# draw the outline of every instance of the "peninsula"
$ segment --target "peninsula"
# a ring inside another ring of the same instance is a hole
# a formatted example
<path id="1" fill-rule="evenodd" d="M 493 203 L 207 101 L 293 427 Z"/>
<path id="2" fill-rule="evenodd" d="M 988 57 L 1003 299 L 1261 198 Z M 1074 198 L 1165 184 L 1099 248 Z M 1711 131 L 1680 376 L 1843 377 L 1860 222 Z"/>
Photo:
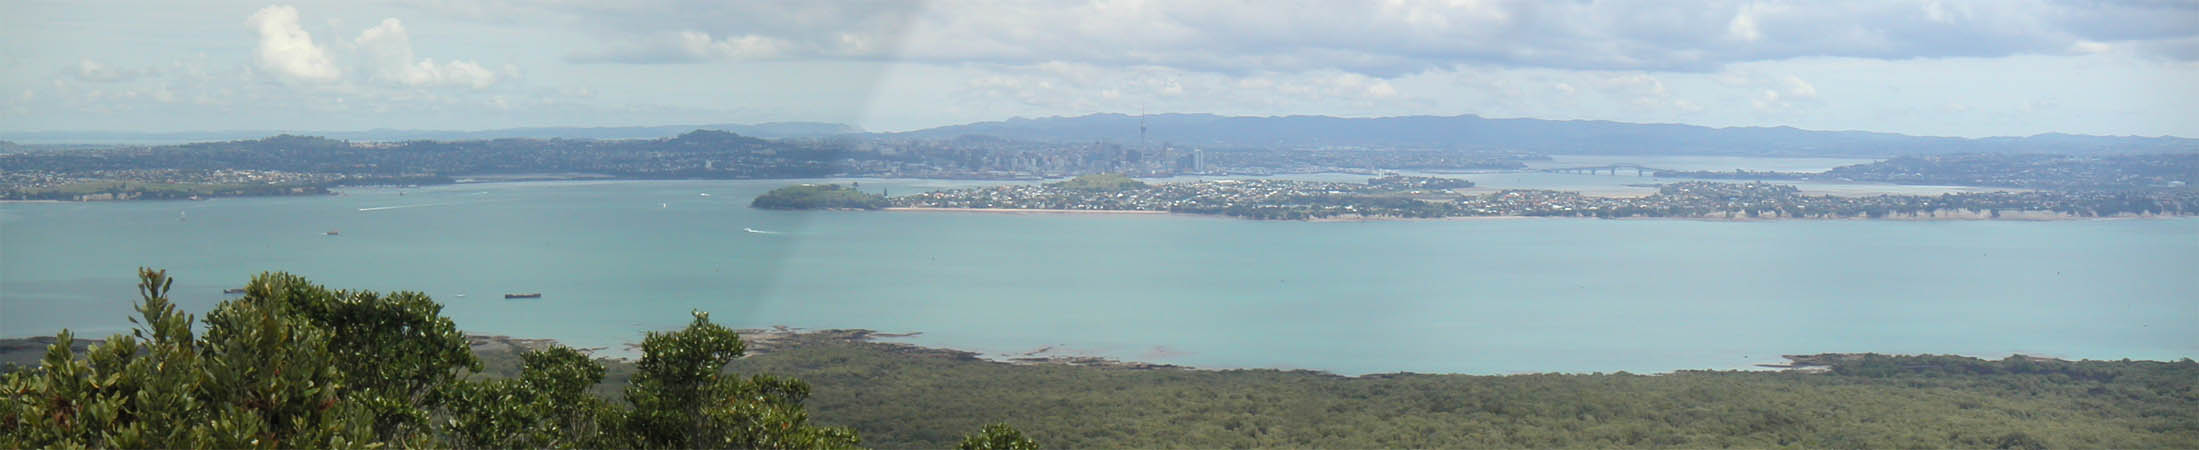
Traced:
<path id="1" fill-rule="evenodd" d="M 1452 189 L 1471 186 L 1470 181 L 1427 177 L 1382 177 L 1363 184 L 1265 179 L 1225 180 L 1161 184 L 1113 181 L 1115 175 L 1096 175 L 1043 185 L 1012 185 L 939 191 L 890 198 L 893 208 L 938 209 L 1112 211 L 1154 211 L 1220 215 L 1253 219 L 1305 220 L 1339 218 L 1556 217 L 1625 218 L 1629 217 L 1846 219 L 1851 218 L 2017 218 L 2097 217 L 2199 214 L 2199 191 L 2187 188 L 2105 191 L 2035 191 L 1853 197 L 1803 195 L 1796 186 L 1761 183 L 1677 182 L 1660 185 L 1657 193 L 1635 198 L 1594 197 L 1565 191 L 1515 189 L 1471 196 Z"/>

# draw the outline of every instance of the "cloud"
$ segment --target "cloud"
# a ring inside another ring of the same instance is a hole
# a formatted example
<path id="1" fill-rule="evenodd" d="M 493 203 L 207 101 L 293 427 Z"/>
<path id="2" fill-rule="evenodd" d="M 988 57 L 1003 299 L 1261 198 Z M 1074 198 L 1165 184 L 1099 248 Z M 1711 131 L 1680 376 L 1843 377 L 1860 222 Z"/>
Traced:
<path id="1" fill-rule="evenodd" d="M 996 102 L 1032 108 L 1023 111 L 1160 111 L 1175 110 L 1196 111 L 1257 110 L 1269 107 L 1294 107 L 1312 111 L 1318 105 L 1339 105 L 1357 108 L 1414 100 L 1413 91 L 1388 80 L 1348 72 L 1330 71 L 1303 73 L 1261 73 L 1241 77 L 1156 66 L 1118 67 L 1062 62 L 1050 62 L 1030 65 L 965 67 L 952 70 L 957 74 L 969 74 L 951 100 L 980 108 Z"/>
<path id="2" fill-rule="evenodd" d="M 808 43 L 798 43 L 779 38 L 755 34 L 746 34 L 715 39 L 710 33 L 689 30 L 673 33 L 661 33 L 635 39 L 613 47 L 577 53 L 568 58 L 576 62 L 595 63 L 599 62 L 647 64 L 668 63 L 694 63 L 716 61 L 744 61 L 777 59 L 791 54 L 814 55 L 839 53 L 820 51 Z M 857 49 L 870 48 L 873 44 L 861 36 L 843 35 L 834 40 L 841 46 Z"/>
<path id="3" fill-rule="evenodd" d="M 68 75 L 79 80 L 95 82 L 119 82 L 130 81 L 145 75 L 149 71 L 123 68 L 117 68 L 88 59 L 82 59 L 78 63 L 68 66 L 65 70 Z"/>
<path id="4" fill-rule="evenodd" d="M 341 77 L 341 73 L 331 61 L 327 54 L 326 49 L 314 43 L 311 35 L 298 25 L 299 15 L 295 8 L 287 5 L 273 5 L 260 10 L 248 18 L 247 23 L 257 32 L 259 39 L 256 55 L 259 67 L 289 79 L 316 82 L 334 81 Z"/>
<path id="5" fill-rule="evenodd" d="M 1028 64 L 1054 60 L 1103 65 L 1157 65 L 1190 70 L 1233 73 L 1338 70 L 1385 78 L 1460 65 L 1490 65 L 1570 69 L 1711 72 L 1731 63 L 1813 57 L 1888 59 L 2068 54 L 2083 41 L 2159 49 L 2160 56 L 2190 60 L 2187 42 L 2199 35 L 2199 4 L 2137 1 L 2078 4 L 2019 0 L 1908 0 L 1853 2 L 1707 0 L 1562 2 L 1518 0 L 1314 0 L 1281 7 L 1258 1 L 1151 2 L 1130 0 L 1066 0 L 1034 3 L 981 0 L 940 0 L 919 11 L 903 2 L 838 0 L 762 5 L 692 0 L 638 0 L 610 6 L 588 2 L 537 7 L 565 8 L 611 38 L 604 47 L 575 53 L 577 61 L 649 63 L 755 59 L 863 59 L 887 57 L 918 62 Z"/>
<path id="6" fill-rule="evenodd" d="M 1819 96 L 1815 86 L 1794 75 L 1789 75 L 1770 86 L 1763 87 L 1751 101 L 1751 105 L 1759 111 L 1777 111 L 1789 109 L 1800 103 L 1816 101 Z"/>
<path id="7" fill-rule="evenodd" d="M 487 87 L 498 80 L 497 74 L 471 61 L 456 60 L 440 63 L 432 59 L 416 59 L 408 33 L 398 19 L 386 18 L 378 25 L 365 30 L 353 41 L 365 54 L 376 79 L 408 86 L 469 86 L 475 88 Z"/>
<path id="8" fill-rule="evenodd" d="M 679 33 L 682 48 L 686 53 L 701 58 L 753 59 L 776 57 L 785 50 L 786 42 L 776 39 L 752 34 L 715 40 L 707 33 L 692 31 Z"/>

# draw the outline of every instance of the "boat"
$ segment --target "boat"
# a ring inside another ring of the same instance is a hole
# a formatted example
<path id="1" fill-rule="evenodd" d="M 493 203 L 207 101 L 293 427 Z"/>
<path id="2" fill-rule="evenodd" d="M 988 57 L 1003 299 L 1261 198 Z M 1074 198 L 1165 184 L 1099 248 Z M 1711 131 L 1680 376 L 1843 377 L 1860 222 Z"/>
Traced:
<path id="1" fill-rule="evenodd" d="M 222 291 L 223 294 L 242 294 L 246 293 L 246 289 L 242 288 L 229 288 Z"/>
<path id="2" fill-rule="evenodd" d="M 455 294 L 455 296 L 461 298 L 466 297 L 466 294 L 462 293 L 457 293 L 459 294 Z"/>
<path id="3" fill-rule="evenodd" d="M 539 293 L 512 293 L 503 295 L 505 299 L 528 299 L 541 298 L 543 294 Z"/>
<path id="4" fill-rule="evenodd" d="M 325 232 L 324 235 L 327 236 L 338 236 L 340 235 L 339 231 L 338 231 L 330 230 L 332 231 Z"/>

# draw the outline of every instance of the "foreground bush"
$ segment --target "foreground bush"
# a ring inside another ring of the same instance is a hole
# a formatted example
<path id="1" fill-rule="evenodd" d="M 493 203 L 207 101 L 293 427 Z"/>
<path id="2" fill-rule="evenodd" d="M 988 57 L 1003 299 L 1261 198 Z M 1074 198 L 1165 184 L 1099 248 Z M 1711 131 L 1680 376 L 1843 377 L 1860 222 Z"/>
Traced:
<path id="1" fill-rule="evenodd" d="M 682 331 L 649 333 L 622 404 L 586 393 L 605 376 L 602 364 L 563 346 L 525 354 L 519 376 L 499 379 L 466 379 L 482 365 L 440 306 L 423 294 L 329 290 L 294 275 L 272 273 L 254 277 L 242 298 L 222 302 L 204 318 L 205 336 L 193 336 L 193 317 L 178 310 L 166 296 L 173 282 L 163 271 L 142 269 L 136 331 L 110 338 L 79 355 L 71 351 L 72 333 L 62 332 L 37 367 L 10 373 L 0 380 L 0 448 L 339 448 L 376 446 L 460 448 L 847 448 L 861 442 L 852 429 L 811 426 L 802 405 L 810 387 L 800 381 L 764 376 L 738 377 L 721 370 L 745 351 L 738 335 L 699 312 Z"/>

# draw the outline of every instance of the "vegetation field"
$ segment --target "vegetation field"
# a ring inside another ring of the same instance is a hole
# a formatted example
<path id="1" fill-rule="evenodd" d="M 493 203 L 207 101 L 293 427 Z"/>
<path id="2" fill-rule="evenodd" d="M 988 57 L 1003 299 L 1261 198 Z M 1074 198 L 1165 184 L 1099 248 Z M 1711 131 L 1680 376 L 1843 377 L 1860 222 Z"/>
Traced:
<path id="1" fill-rule="evenodd" d="M 977 359 L 966 353 L 814 336 L 795 339 L 733 362 L 731 372 L 799 378 L 815 388 L 806 403 L 817 424 L 858 430 L 866 445 L 884 448 L 937 448 L 953 446 L 972 428 L 1004 422 L 1050 448 L 1240 447 L 1392 448 L 1713 447 L 1902 448 L 2191 448 L 2199 445 L 2199 362 L 1990 360 L 1950 356 L 1868 356 L 1833 362 L 1827 371 L 1689 371 L 1667 374 L 1545 374 L 1496 376 L 1397 374 L 1344 377 L 1308 371 L 1152 369 L 1056 364 L 1012 364 Z M 608 393 L 631 369 L 613 362 L 601 390 Z"/>

